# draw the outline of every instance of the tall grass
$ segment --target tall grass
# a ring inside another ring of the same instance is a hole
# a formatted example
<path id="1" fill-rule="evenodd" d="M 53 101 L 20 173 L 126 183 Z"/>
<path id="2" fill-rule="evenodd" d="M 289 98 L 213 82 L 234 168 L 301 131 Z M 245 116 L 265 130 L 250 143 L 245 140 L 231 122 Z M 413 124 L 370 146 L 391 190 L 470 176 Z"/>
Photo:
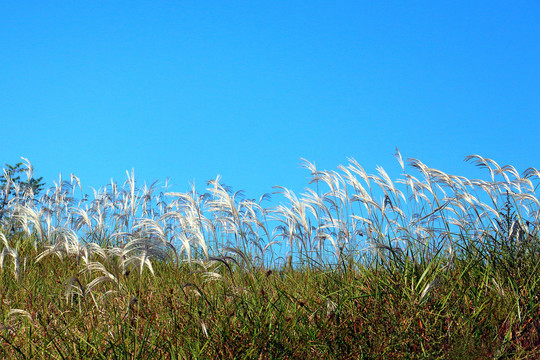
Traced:
<path id="1" fill-rule="evenodd" d="M 219 178 L 208 182 L 206 192 L 170 192 L 168 184 L 137 185 L 133 171 L 122 185 L 113 182 L 89 196 L 83 193 L 80 180 L 74 174 L 67 180 L 60 179 L 40 198 L 16 188 L 5 210 L 0 231 L 0 265 L 3 288 L 0 293 L 1 356 L 73 358 L 313 358 L 323 356 L 333 358 L 403 357 L 454 358 L 462 356 L 534 358 L 540 354 L 539 279 L 539 201 L 536 192 L 540 171 L 530 167 L 520 175 L 514 168 L 477 155 L 465 159 L 487 170 L 488 180 L 472 180 L 433 169 L 416 159 L 409 159 L 407 168 L 399 152 L 395 155 L 404 174 L 394 182 L 380 166 L 375 174 L 368 174 L 355 159 L 334 171 L 318 170 L 313 163 L 303 161 L 311 176 L 309 187 L 300 196 L 283 187 L 276 187 L 271 202 L 266 194 L 258 200 L 248 199 L 221 183 Z"/>

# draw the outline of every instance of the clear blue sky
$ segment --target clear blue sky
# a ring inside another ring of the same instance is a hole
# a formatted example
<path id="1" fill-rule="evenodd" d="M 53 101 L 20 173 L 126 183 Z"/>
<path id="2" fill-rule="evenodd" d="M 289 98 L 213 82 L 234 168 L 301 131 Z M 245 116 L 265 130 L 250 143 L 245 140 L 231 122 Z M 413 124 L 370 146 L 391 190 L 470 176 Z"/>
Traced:
<path id="1" fill-rule="evenodd" d="M 299 192 L 307 184 L 308 172 L 299 166 L 301 156 L 315 162 L 320 169 L 333 169 L 353 156 L 370 173 L 380 164 L 395 178 L 401 172 L 392 154 L 397 146 L 405 157 L 414 157 L 445 172 L 474 177 L 482 173 L 462 160 L 468 154 L 479 154 L 522 171 L 531 166 L 540 167 L 540 10 L 539 1 L 391 1 L 46 1 L 1 1 L 0 6 L 0 162 L 12 164 L 27 156 L 34 165 L 36 174 L 51 184 L 60 171 L 66 178 L 74 172 L 85 186 L 102 187 L 112 178 L 123 183 L 126 170 L 134 168 L 138 181 L 172 178 L 176 191 L 185 191 L 193 179 L 201 190 L 205 182 L 221 173 L 224 182 L 254 198 L 280 184 Z"/>

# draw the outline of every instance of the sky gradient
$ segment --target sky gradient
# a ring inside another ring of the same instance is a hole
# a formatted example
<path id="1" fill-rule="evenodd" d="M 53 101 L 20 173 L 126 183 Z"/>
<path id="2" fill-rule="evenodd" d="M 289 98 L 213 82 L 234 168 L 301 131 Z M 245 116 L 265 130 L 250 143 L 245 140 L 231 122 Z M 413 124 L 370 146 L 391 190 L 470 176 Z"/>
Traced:
<path id="1" fill-rule="evenodd" d="M 224 183 L 254 199 L 278 185 L 300 192 L 307 184 L 309 172 L 300 166 L 300 157 L 315 162 L 320 169 L 334 169 L 352 156 L 371 174 L 379 164 L 395 179 L 401 171 L 393 156 L 396 146 L 405 157 L 418 158 L 426 164 L 452 174 L 475 177 L 488 175 L 463 161 L 466 155 L 478 154 L 515 167 L 521 172 L 529 167 L 540 168 L 540 3 L 534 1 L 448 2 L 288 1 L 114 1 L 71 2 L 2 1 L 0 5 L 0 152 L 2 165 L 28 158 L 49 186 L 61 173 L 65 179 L 73 172 L 86 188 L 106 185 L 112 178 L 121 183 L 126 179 L 125 171 L 134 168 L 138 182 L 171 179 L 175 191 L 187 191 L 191 181 L 204 191 L 206 181 L 221 175 Z"/>

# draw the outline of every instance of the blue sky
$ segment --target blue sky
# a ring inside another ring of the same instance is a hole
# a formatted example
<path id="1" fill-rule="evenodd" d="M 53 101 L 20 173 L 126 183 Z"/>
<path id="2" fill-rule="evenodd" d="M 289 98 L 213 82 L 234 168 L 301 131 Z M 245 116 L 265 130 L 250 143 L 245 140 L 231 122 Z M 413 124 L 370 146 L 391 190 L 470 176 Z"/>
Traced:
<path id="1" fill-rule="evenodd" d="M 27 157 L 50 185 L 62 173 L 65 178 L 74 172 L 85 186 L 101 187 L 113 179 L 123 183 L 126 170 L 134 169 L 139 182 L 171 178 L 177 191 L 186 191 L 193 180 L 201 190 L 205 182 L 221 174 L 223 182 L 255 199 L 278 184 L 300 192 L 307 184 L 308 172 L 300 167 L 300 157 L 315 162 L 320 169 L 334 169 L 352 156 L 370 173 L 380 164 L 395 178 L 401 172 L 393 156 L 396 146 L 405 157 L 413 157 L 449 173 L 475 177 L 484 174 L 462 160 L 468 154 L 479 154 L 522 171 L 529 167 L 540 167 L 540 4 L 535 1 L 448 2 L 428 1 L 392 2 L 376 1 L 284 1 L 45 1 L 1 1 L 0 6 L 0 152 L 2 165 Z"/>

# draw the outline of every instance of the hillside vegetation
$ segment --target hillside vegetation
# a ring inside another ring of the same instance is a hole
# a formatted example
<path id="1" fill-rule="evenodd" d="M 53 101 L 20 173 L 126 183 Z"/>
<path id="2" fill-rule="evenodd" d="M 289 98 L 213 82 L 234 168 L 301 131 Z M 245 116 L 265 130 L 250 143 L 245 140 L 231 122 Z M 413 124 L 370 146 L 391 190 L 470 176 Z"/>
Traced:
<path id="1" fill-rule="evenodd" d="M 305 161 L 313 180 L 300 196 L 279 186 L 271 201 L 266 195 L 257 200 L 246 199 L 241 192 L 233 192 L 217 179 L 210 181 L 205 193 L 169 191 L 168 185 L 137 186 L 133 171 L 122 186 L 113 182 L 89 196 L 83 192 L 79 179 L 73 175 L 39 195 L 31 164 L 26 163 L 26 183 L 5 171 L 1 189 L 0 230 L 0 358 L 102 359 L 234 359 L 509 358 L 540 358 L 540 208 L 537 194 L 540 172 L 532 167 L 520 174 L 511 166 L 500 166 L 494 161 L 474 154 L 465 159 L 485 169 L 488 180 L 474 180 L 433 169 L 416 159 L 409 159 L 407 168 L 398 151 L 396 156 L 404 175 L 393 181 L 381 167 L 376 174 L 369 174 L 354 160 L 334 171 L 322 171 Z"/>

